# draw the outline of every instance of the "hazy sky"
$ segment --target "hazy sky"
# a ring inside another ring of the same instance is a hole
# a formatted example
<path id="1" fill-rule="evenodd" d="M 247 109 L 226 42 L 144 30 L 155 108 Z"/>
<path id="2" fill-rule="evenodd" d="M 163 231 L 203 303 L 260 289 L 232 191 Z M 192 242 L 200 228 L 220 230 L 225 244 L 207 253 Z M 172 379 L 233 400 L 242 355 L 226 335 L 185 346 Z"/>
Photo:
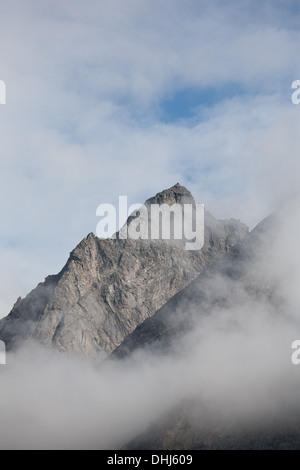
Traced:
<path id="1" fill-rule="evenodd" d="M 1 150 L 0 171 L 0 257 L 0 317 L 7 314 L 18 296 L 23 296 L 47 275 L 59 271 L 73 248 L 88 233 L 97 229 L 96 207 L 103 202 L 116 203 L 119 195 L 128 195 L 130 203 L 141 202 L 159 191 L 179 182 L 191 189 L 197 199 L 218 217 L 236 217 L 253 226 L 282 200 L 298 189 L 300 169 L 298 128 L 300 123 L 300 108 L 291 103 L 291 83 L 300 77 L 298 57 L 300 7 L 297 0 L 272 1 L 136 0 L 8 0 L 1 0 L 0 5 L 0 77 L 7 85 L 7 105 L 0 105 Z"/>

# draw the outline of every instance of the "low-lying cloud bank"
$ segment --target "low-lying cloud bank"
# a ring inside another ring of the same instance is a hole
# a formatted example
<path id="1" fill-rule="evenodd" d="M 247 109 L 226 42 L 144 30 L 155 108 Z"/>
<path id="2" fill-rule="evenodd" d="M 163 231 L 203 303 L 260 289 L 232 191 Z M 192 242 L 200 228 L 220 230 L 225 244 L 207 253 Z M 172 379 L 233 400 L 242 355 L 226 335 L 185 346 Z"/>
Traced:
<path id="1" fill-rule="evenodd" d="M 300 296 L 298 287 L 300 278 L 300 254 L 297 246 L 300 235 L 300 206 L 297 200 L 280 209 L 272 224 L 272 230 L 257 231 L 254 257 L 247 261 L 245 275 L 238 281 L 218 273 L 210 278 L 205 288 L 213 306 L 209 315 L 204 315 L 201 306 L 185 314 L 194 316 L 194 330 L 175 340 L 170 354 L 153 353 L 149 350 L 137 351 L 130 360 L 107 362 L 98 367 L 84 360 L 80 360 L 47 350 L 36 344 L 31 344 L 8 357 L 8 364 L 0 369 L 0 449 L 74 448 L 118 449 L 170 410 L 186 400 L 197 400 L 192 420 L 205 411 L 217 424 L 236 425 L 246 428 L 255 424 L 264 425 L 273 421 L 285 423 L 300 412 L 299 388 L 300 384 L 300 369 L 291 363 L 292 341 L 300 337 Z M 220 296 L 225 299 L 220 305 Z"/>

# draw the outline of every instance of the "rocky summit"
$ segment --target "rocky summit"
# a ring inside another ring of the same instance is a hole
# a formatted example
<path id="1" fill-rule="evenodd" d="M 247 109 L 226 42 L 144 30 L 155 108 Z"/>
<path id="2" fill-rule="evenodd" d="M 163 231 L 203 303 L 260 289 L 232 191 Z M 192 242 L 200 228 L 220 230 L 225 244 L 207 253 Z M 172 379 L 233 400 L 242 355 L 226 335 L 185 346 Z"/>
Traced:
<path id="1" fill-rule="evenodd" d="M 221 255 L 228 252 L 248 234 L 248 228 L 238 220 L 217 220 L 209 212 L 205 212 L 205 240 L 203 248 L 197 251 L 188 251 L 174 240 L 163 240 L 101 239 L 91 233 L 72 251 L 66 264 L 58 274 L 49 276 L 23 299 L 19 298 L 8 316 L 0 320 L 0 339 L 6 343 L 7 350 L 15 349 L 25 342 L 34 340 L 42 344 L 77 356 L 103 358 L 116 349 L 130 333 L 147 318 L 151 317 L 172 297 L 192 282 L 206 267 L 210 265 Z M 159 193 L 146 201 L 146 205 L 153 204 L 195 203 L 192 194 L 178 183 L 172 187 Z M 130 224 L 130 216 L 126 224 Z"/>

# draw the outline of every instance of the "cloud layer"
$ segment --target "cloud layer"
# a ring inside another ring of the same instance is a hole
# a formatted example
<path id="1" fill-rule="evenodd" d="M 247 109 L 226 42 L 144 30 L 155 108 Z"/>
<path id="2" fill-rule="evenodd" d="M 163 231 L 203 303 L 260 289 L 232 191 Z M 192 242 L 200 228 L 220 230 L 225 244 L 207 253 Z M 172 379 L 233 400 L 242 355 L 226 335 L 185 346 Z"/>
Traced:
<path id="1" fill-rule="evenodd" d="M 198 405 L 191 408 L 191 425 L 199 415 L 205 414 L 208 424 L 221 434 L 232 426 L 245 430 L 258 424 L 260 428 L 270 423 L 294 424 L 299 415 L 299 369 L 291 361 L 291 343 L 300 336 L 300 298 L 299 294 L 300 260 L 297 248 L 300 232 L 299 199 L 279 211 L 276 223 L 272 230 L 257 238 L 254 246 L 255 256 L 251 256 L 246 267 L 246 273 L 240 283 L 218 273 L 205 280 L 205 292 L 213 307 L 209 315 L 204 314 L 203 306 L 186 303 L 183 315 L 194 316 L 193 330 L 175 341 L 168 355 L 147 351 L 137 351 L 133 358 L 124 362 L 108 362 L 97 368 L 85 360 L 77 360 L 32 344 L 18 353 L 8 357 L 8 365 L 0 369 L 0 417 L 0 449 L 43 449 L 47 448 L 76 449 L 118 449 L 178 405 L 192 401 Z"/>

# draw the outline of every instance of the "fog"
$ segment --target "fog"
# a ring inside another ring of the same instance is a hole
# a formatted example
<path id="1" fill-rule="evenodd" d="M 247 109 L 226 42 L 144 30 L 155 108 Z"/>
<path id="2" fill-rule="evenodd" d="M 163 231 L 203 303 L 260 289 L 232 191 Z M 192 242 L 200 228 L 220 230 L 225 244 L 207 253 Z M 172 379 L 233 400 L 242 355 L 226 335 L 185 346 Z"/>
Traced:
<path id="1" fill-rule="evenodd" d="M 181 314 L 193 318 L 193 329 L 174 341 L 171 350 L 166 354 L 149 349 L 137 351 L 131 358 L 121 361 L 106 361 L 97 367 L 87 360 L 72 358 L 32 343 L 15 353 L 8 355 L 8 364 L 0 368 L 0 449 L 43 449 L 47 448 L 76 449 L 117 449 L 121 447 L 183 401 L 196 399 L 197 407 L 192 408 L 193 421 L 204 412 L 221 424 L 237 423 L 245 428 L 256 423 L 263 425 L 275 419 L 287 422 L 300 411 L 299 387 L 300 383 L 299 368 L 291 363 L 291 343 L 300 337 L 300 296 L 298 287 L 300 278 L 300 254 L 297 248 L 300 235 L 300 200 L 295 200 L 280 208 L 269 229 L 256 230 L 254 253 L 247 262 L 245 272 L 239 280 L 217 273 L 202 282 L 212 307 L 205 311 L 200 304 L 196 309 L 191 298 L 191 307 Z"/>

